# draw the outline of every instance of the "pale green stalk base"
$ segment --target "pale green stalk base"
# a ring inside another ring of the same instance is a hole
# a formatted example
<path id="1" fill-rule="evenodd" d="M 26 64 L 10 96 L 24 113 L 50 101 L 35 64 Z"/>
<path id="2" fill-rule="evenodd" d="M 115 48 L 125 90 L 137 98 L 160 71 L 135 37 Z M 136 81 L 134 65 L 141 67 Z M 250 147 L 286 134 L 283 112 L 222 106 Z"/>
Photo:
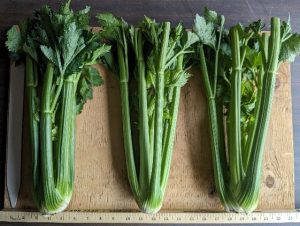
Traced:
<path id="1" fill-rule="evenodd" d="M 148 214 L 153 214 L 158 213 L 161 208 L 163 204 L 163 198 L 159 198 L 154 201 L 150 200 L 148 200 L 144 201 L 143 203 L 139 204 L 138 205 L 141 211 Z"/>
<path id="2" fill-rule="evenodd" d="M 42 211 L 43 216 L 47 217 L 48 216 L 58 213 L 63 212 L 68 206 L 70 202 L 72 195 L 72 191 L 71 194 L 68 195 L 63 198 L 65 199 L 54 208 L 52 209 L 47 209 L 43 208 L 41 209 Z"/>

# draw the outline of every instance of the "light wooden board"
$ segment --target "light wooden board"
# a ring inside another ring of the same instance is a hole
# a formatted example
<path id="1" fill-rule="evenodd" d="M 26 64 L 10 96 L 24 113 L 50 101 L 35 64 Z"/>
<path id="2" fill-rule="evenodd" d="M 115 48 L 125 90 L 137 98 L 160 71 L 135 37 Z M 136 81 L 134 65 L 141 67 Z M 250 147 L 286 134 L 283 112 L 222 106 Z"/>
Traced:
<path id="1" fill-rule="evenodd" d="M 94 90 L 94 99 L 86 104 L 83 113 L 77 117 L 76 144 L 76 164 L 75 187 L 73 196 L 68 210 L 118 211 L 133 211 L 138 210 L 130 191 L 125 164 L 122 133 L 119 85 L 115 76 L 98 67 L 101 71 L 105 82 L 104 86 L 99 87 Z M 223 210 L 214 188 L 209 138 L 207 108 L 200 77 L 198 72 L 194 70 L 194 75 L 182 90 L 176 137 L 171 172 L 163 206 L 164 211 L 208 211 Z M 258 210 L 275 210 L 294 209 L 293 147 L 290 68 L 289 64 L 284 64 L 279 68 L 275 95 L 273 103 L 272 113 L 267 140 L 259 206 Z M 23 139 L 22 182 L 17 207 L 20 210 L 34 209 L 34 203 L 32 199 L 30 183 L 30 153 L 27 142 L 28 137 L 26 120 L 24 126 Z M 8 197 L 6 192 L 5 199 L 5 208 L 10 209 Z"/>

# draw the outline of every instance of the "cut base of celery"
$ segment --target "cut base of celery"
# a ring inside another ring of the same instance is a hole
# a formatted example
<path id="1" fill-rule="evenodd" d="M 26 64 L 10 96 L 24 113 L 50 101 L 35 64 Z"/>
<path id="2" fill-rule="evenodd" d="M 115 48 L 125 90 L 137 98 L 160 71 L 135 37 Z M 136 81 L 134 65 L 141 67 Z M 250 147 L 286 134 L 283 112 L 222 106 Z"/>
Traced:
<path id="1" fill-rule="evenodd" d="M 44 216 L 46 217 L 57 213 L 63 212 L 68 206 L 70 202 L 72 195 L 70 195 L 66 197 L 64 202 L 62 203 L 61 204 L 61 205 L 56 208 L 58 209 L 47 211 L 44 210 L 43 215 Z"/>

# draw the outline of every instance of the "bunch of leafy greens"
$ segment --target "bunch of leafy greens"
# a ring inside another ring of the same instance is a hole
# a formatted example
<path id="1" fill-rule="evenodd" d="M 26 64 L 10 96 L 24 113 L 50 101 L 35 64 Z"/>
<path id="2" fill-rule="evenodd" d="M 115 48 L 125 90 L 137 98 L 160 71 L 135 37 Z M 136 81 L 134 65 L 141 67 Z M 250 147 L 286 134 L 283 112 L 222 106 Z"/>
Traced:
<path id="1" fill-rule="evenodd" d="M 32 171 L 34 196 L 38 207 L 44 214 L 50 214 L 62 211 L 66 208 L 72 195 L 74 180 L 74 154 L 75 132 L 75 118 L 81 111 L 85 102 L 93 96 L 92 88 L 102 84 L 102 80 L 97 70 L 91 66 L 96 63 L 102 55 L 109 51 L 110 47 L 100 44 L 100 35 L 92 32 L 89 26 L 89 7 L 77 12 L 70 10 L 70 1 L 60 7 L 59 12 L 54 12 L 50 7 L 46 6 L 35 12 L 32 18 L 27 19 L 18 26 L 14 26 L 8 31 L 6 45 L 13 58 L 25 61 L 26 72 L 26 94 L 28 109 L 29 131 L 32 154 Z"/>
<path id="2" fill-rule="evenodd" d="M 181 24 L 172 29 L 169 22 L 158 23 L 146 17 L 137 27 L 130 26 L 123 20 L 107 13 L 97 15 L 100 24 L 103 29 L 102 36 L 109 41 L 112 46 L 112 51 L 103 58 L 104 64 L 118 75 L 120 84 L 124 141 L 128 177 L 132 191 L 138 205 L 142 211 L 149 213 L 155 213 L 161 208 L 169 174 L 174 140 L 181 87 L 185 84 L 190 76 L 187 71 L 189 59 L 187 54 L 191 52 L 191 46 L 197 39 L 196 35 L 191 32 L 187 32 Z"/>
<path id="3" fill-rule="evenodd" d="M 261 32 L 264 26 L 260 20 L 252 23 L 247 27 L 243 27 L 240 23 L 229 30 L 224 29 L 225 18 L 215 12 L 205 9 L 203 17 L 196 15 L 193 31 L 198 37 L 196 48 L 197 58 L 201 73 L 207 98 L 215 183 L 217 190 L 224 205 L 227 210 L 250 212 L 256 209 L 258 203 L 264 146 L 271 110 L 272 99 L 276 80 L 276 72 L 281 62 L 286 61 L 292 62 L 300 51 L 300 35 L 293 33 L 289 22 L 281 22 L 279 18 L 271 18 L 271 29 L 270 33 Z"/>

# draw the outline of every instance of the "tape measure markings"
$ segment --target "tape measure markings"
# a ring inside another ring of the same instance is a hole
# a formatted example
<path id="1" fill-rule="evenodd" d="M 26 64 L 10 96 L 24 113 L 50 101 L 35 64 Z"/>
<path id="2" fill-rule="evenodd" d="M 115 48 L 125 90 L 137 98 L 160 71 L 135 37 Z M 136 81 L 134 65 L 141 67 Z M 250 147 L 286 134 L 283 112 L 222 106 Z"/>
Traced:
<path id="1" fill-rule="evenodd" d="M 163 212 L 153 215 L 135 212 L 87 212 L 71 211 L 49 216 L 44 216 L 37 212 L 9 211 L 0 211 L 0 221 L 11 222 L 40 222 L 47 223 L 45 222 L 66 223 L 139 223 L 205 223 L 209 224 L 230 223 L 271 223 L 300 222 L 300 212 L 296 211 L 284 212 L 256 212 L 249 214 L 225 213 L 217 212 L 213 213 L 193 212 L 170 212 L 172 213 Z"/>

